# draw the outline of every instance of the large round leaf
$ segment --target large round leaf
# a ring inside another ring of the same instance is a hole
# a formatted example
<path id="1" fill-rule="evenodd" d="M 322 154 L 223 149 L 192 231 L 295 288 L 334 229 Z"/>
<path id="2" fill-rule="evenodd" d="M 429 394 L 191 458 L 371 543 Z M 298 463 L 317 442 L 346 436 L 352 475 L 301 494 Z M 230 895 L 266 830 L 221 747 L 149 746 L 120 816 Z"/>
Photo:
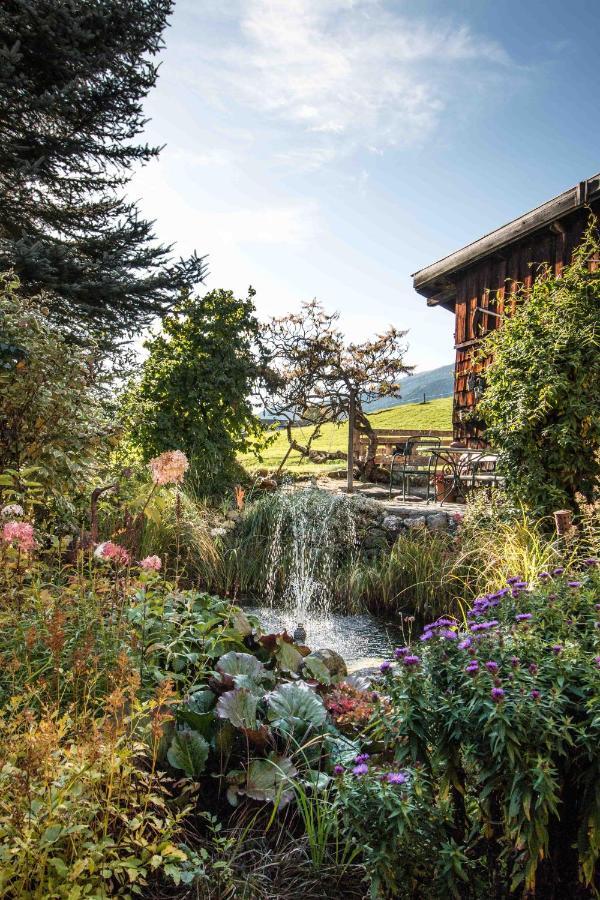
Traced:
<path id="1" fill-rule="evenodd" d="M 198 732 L 189 730 L 175 732 L 167 756 L 168 762 L 175 768 L 183 770 L 186 775 L 191 778 L 198 777 L 204 771 L 209 752 L 209 744 Z"/>
<path id="2" fill-rule="evenodd" d="M 257 699 L 252 692 L 246 689 L 237 689 L 225 693 L 220 697 L 217 706 L 217 715 L 221 718 L 230 721 L 232 725 L 238 728 L 256 729 L 257 725 L 256 711 L 257 709 Z"/>
<path id="3" fill-rule="evenodd" d="M 326 721 L 327 713 L 320 698 L 305 684 L 301 682 L 295 682 L 281 685 L 268 695 L 268 716 L 274 727 L 287 732 L 294 731 L 300 728 L 321 725 Z"/>
<path id="4" fill-rule="evenodd" d="M 290 759 L 271 752 L 267 758 L 251 760 L 246 770 L 233 772 L 228 775 L 229 786 L 227 796 L 232 805 L 237 805 L 237 795 L 245 795 L 256 800 L 273 802 L 278 801 L 279 805 L 285 805 L 293 798 L 293 789 L 285 786 L 298 773 Z"/>
<path id="5" fill-rule="evenodd" d="M 256 657 L 250 654 L 232 651 L 222 656 L 218 661 L 216 666 L 218 683 L 226 688 L 243 687 L 260 695 L 263 693 L 261 685 L 272 680 L 272 675 Z"/>

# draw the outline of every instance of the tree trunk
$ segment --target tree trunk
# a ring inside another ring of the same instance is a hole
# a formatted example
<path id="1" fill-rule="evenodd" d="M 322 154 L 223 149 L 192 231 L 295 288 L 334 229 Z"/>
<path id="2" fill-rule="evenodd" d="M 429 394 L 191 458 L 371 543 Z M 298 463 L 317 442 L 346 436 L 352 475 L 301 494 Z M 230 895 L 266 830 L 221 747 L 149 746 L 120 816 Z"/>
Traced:
<path id="1" fill-rule="evenodd" d="M 286 428 L 290 449 L 295 450 L 305 457 L 318 464 L 333 460 L 338 460 L 345 461 L 348 455 L 342 451 L 335 451 L 315 450 L 311 449 L 311 445 L 314 439 L 320 435 L 320 426 L 317 427 L 311 435 L 306 445 L 302 445 L 293 437 L 291 423 L 288 422 Z"/>

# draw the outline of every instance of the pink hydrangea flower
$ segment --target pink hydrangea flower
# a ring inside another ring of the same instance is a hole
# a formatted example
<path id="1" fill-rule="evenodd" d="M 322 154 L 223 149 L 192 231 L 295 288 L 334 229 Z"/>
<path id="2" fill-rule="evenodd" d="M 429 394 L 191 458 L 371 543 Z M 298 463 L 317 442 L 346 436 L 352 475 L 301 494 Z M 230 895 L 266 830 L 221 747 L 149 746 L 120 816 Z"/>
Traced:
<path id="1" fill-rule="evenodd" d="M 15 517 L 21 517 L 24 515 L 24 511 L 23 507 L 19 504 L 10 504 L 2 508 L 0 512 L 0 516 L 4 518 Z"/>
<path id="2" fill-rule="evenodd" d="M 162 564 L 160 557 L 154 555 L 150 555 L 139 562 L 140 567 L 144 570 L 157 572 L 160 571 Z"/>
<path id="3" fill-rule="evenodd" d="M 16 543 L 21 550 L 26 551 L 33 550 L 36 545 L 34 538 L 34 531 L 33 527 L 30 523 L 24 522 L 12 521 L 5 524 L 2 530 L 2 539 L 7 543 Z"/>
<path id="4" fill-rule="evenodd" d="M 117 564 L 126 565 L 130 564 L 130 554 L 125 548 L 111 541 L 107 541 L 98 545 L 93 554 L 98 558 L 110 560 L 114 560 Z"/>
<path id="5" fill-rule="evenodd" d="M 174 484 L 178 484 L 182 483 L 185 473 L 189 467 L 189 462 L 186 456 L 182 451 L 176 450 L 172 451 L 166 451 L 150 461 L 149 466 L 153 482 L 157 485 Z"/>

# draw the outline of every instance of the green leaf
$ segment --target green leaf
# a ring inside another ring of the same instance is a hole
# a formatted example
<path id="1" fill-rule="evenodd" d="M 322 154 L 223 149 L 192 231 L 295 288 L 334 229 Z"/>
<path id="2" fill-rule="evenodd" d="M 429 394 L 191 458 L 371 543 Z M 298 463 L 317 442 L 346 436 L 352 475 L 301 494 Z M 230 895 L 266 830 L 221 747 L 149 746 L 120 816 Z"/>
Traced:
<path id="1" fill-rule="evenodd" d="M 316 657 L 309 656 L 304 659 L 304 669 L 309 675 L 320 683 L 326 685 L 331 685 L 331 676 L 327 668 L 322 660 Z"/>
<path id="2" fill-rule="evenodd" d="M 235 727 L 255 730 L 257 726 L 257 719 L 256 715 L 257 705 L 257 699 L 252 692 L 245 689 L 238 689 L 227 692 L 220 697 L 217 706 L 217 713 L 218 717 L 230 721 Z"/>
<path id="3" fill-rule="evenodd" d="M 263 692 L 259 685 L 273 680 L 272 674 L 266 670 L 264 664 L 254 656 L 248 653 L 242 653 L 231 651 L 222 656 L 218 661 L 216 666 L 217 678 L 222 685 L 228 688 L 243 687 L 249 690 L 256 689 L 259 695 Z"/>
<path id="4" fill-rule="evenodd" d="M 281 685 L 268 695 L 268 718 L 276 728 L 286 732 L 293 731 L 303 727 L 323 725 L 327 717 L 326 711 L 320 698 L 304 682 L 295 682 Z"/>
<path id="5" fill-rule="evenodd" d="M 209 745 L 203 736 L 193 730 L 176 731 L 167 754 L 168 763 L 175 768 L 183 770 L 188 777 L 197 777 L 203 773 L 209 753 Z"/>
<path id="6" fill-rule="evenodd" d="M 295 674 L 299 672 L 303 662 L 303 658 L 297 649 L 292 644 L 282 640 L 278 641 L 279 647 L 276 653 L 276 658 L 281 669 Z"/>
<path id="7" fill-rule="evenodd" d="M 290 759 L 271 752 L 266 759 L 257 759 L 251 760 L 246 770 L 233 772 L 228 775 L 229 786 L 227 794 L 230 801 L 234 806 L 237 802 L 237 795 L 245 795 L 253 799 L 266 802 L 278 802 L 280 806 L 284 805 L 292 799 L 294 790 L 285 786 L 296 776 L 297 771 Z"/>

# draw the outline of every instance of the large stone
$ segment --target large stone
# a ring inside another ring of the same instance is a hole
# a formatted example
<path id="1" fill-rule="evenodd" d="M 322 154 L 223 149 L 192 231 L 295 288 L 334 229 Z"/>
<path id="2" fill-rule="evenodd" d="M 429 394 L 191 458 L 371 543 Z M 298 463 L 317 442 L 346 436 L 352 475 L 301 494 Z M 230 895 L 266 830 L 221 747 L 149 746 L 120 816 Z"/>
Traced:
<path id="1" fill-rule="evenodd" d="M 324 664 L 332 677 L 339 676 L 344 677 L 348 675 L 346 664 L 342 656 L 335 651 L 327 648 L 322 648 L 310 653 L 307 659 L 313 658 L 318 659 Z"/>
<path id="2" fill-rule="evenodd" d="M 393 535 L 397 535 L 403 527 L 403 523 L 401 519 L 395 515 L 389 514 L 384 517 L 382 524 L 382 528 Z"/>
<path id="3" fill-rule="evenodd" d="M 448 518 L 446 512 L 438 512 L 431 515 L 427 516 L 427 526 L 432 531 L 437 531 L 446 530 L 448 527 Z"/>
<path id="4" fill-rule="evenodd" d="M 427 520 L 425 516 L 414 516 L 405 519 L 404 523 L 409 529 L 413 529 L 426 527 Z"/>

